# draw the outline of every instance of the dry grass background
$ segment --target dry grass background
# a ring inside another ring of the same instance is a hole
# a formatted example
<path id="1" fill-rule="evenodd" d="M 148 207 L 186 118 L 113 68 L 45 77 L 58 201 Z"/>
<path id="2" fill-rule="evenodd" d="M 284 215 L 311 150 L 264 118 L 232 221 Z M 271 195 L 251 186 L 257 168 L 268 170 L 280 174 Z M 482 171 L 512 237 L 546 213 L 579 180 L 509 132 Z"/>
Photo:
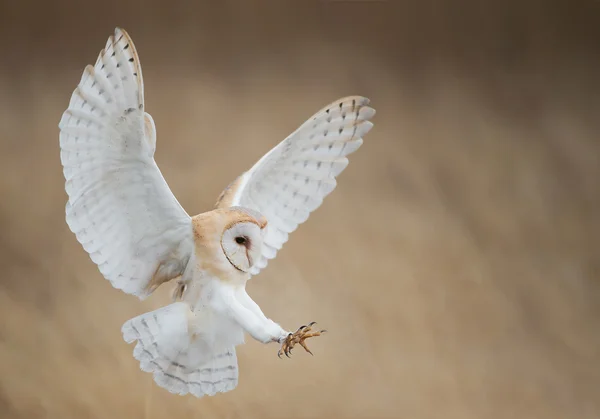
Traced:
<path id="1" fill-rule="evenodd" d="M 600 138 L 600 3 L 591 2 L 444 0 L 391 2 L 345 1 L 278 3 L 139 1 L 16 3 L 0 2 L 0 227 L 0 417 L 5 418 L 490 418 L 598 418 L 600 414 L 600 221 Z M 312 342 L 314 358 L 297 350 L 292 360 L 278 360 L 275 348 L 251 341 L 239 348 L 240 382 L 236 391 L 201 400 L 171 395 L 155 386 L 150 375 L 140 371 L 119 331 L 124 320 L 164 303 L 168 290 L 144 303 L 109 287 L 63 222 L 66 198 L 59 159 L 57 124 L 85 65 L 93 61 L 115 25 L 126 27 L 136 43 L 145 73 L 147 109 L 155 117 L 158 133 L 157 161 L 180 202 L 191 214 L 210 209 L 221 189 L 318 109 L 340 96 L 358 94 L 370 97 L 377 112 L 374 128 L 339 180 L 339 187 L 297 232 L 269 268 L 247 286 L 266 314 L 290 329 L 315 319 L 331 333 Z"/>

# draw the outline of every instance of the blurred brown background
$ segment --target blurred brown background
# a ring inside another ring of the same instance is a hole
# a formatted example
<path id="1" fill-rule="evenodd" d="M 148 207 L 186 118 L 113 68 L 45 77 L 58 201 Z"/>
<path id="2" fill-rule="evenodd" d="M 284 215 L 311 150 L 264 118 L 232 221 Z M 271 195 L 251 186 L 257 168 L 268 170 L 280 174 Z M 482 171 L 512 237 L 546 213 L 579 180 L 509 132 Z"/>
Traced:
<path id="1" fill-rule="evenodd" d="M 0 227 L 0 417 L 5 418 L 528 418 L 600 418 L 600 185 L 600 2 L 444 0 L 280 2 L 179 2 L 175 1 L 19 2 L 0 3 Z M 158 126 L 157 162 L 182 205 L 193 215 L 211 208 L 223 188 L 318 109 L 341 96 L 366 95 L 376 109 L 375 126 L 339 180 L 339 187 L 295 234 L 265 272 L 250 282 L 247 289 L 268 315 L 289 329 L 314 319 L 331 333 L 312 342 L 313 357 L 297 349 L 292 359 L 278 360 L 276 345 L 264 346 L 250 339 L 239 349 L 240 383 L 236 391 L 202 399 L 172 395 L 153 384 L 151 375 L 141 372 L 119 330 L 124 321 L 166 301 L 169 288 L 143 303 L 112 288 L 82 249 L 64 221 L 65 192 L 59 157 L 57 125 L 86 64 L 93 62 L 115 26 L 123 26 L 134 38 L 144 70 L 147 108 Z"/>

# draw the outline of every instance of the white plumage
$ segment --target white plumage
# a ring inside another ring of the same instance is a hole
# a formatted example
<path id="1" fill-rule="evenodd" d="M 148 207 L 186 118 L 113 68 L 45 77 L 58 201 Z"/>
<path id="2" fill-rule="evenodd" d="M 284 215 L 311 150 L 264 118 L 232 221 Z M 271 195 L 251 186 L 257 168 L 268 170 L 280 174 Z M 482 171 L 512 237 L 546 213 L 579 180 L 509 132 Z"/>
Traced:
<path id="1" fill-rule="evenodd" d="M 240 185 L 232 199 L 231 205 L 237 205 L 255 209 L 263 214 L 269 222 L 262 250 L 262 257 L 255 265 L 250 272 L 255 275 L 265 268 L 269 259 L 273 259 L 288 239 L 288 235 L 309 218 L 309 214 L 322 204 L 324 198 L 336 188 L 336 178 L 349 164 L 346 156 L 357 150 L 363 143 L 362 137 L 374 126 L 369 120 L 376 113 L 373 109 L 366 106 L 369 101 L 361 97 L 351 97 L 334 102 L 317 113 L 256 163 L 249 171 L 242 175 Z"/>
<path id="2" fill-rule="evenodd" d="M 291 334 L 266 316 L 245 291 L 246 280 L 260 272 L 282 247 L 291 233 L 311 214 L 336 187 L 336 177 L 348 166 L 347 156 L 362 146 L 363 137 L 372 127 L 370 120 L 375 113 L 367 99 L 359 96 L 340 99 L 319 111 L 224 190 L 213 210 L 190 217 L 173 195 L 154 160 L 156 133 L 153 118 L 144 110 L 144 90 L 141 66 L 132 40 L 124 30 L 117 28 L 101 52 L 95 65 L 87 67 L 59 124 L 61 155 L 68 197 L 66 221 L 103 276 L 115 287 L 143 299 L 164 283 L 177 278 L 174 303 L 131 319 L 122 326 L 123 338 L 130 343 L 137 342 L 133 353 L 142 370 L 153 373 L 156 383 L 174 393 L 201 396 L 232 390 L 239 382 L 235 347 L 243 342 L 245 332 L 262 343 L 277 342 L 281 344 L 279 355 L 286 354 L 298 343 L 308 350 L 304 340 L 322 334 L 311 330 L 312 323 Z"/>
<path id="3" fill-rule="evenodd" d="M 193 238 L 190 218 L 171 192 L 154 160 L 155 142 L 154 125 L 150 116 L 144 112 L 143 85 L 142 75 L 134 45 L 125 33 L 117 29 L 100 54 L 94 67 L 88 65 L 59 124 L 61 156 L 69 199 L 66 209 L 66 221 L 101 272 L 116 288 L 140 297 L 148 296 L 147 286 L 155 275 L 168 276 L 182 272 L 193 248 Z"/>
<path id="4" fill-rule="evenodd" d="M 140 366 L 143 371 L 154 373 L 155 380 L 160 386 L 168 389 L 172 392 L 182 394 L 190 393 L 198 397 L 232 390 L 237 385 L 238 373 L 235 346 L 216 348 L 203 339 L 192 339 L 194 332 L 193 314 L 184 302 L 177 302 L 152 312 L 144 314 L 130 320 L 124 325 L 122 330 L 125 341 L 131 343 L 137 340 L 133 356 L 140 361 Z"/>

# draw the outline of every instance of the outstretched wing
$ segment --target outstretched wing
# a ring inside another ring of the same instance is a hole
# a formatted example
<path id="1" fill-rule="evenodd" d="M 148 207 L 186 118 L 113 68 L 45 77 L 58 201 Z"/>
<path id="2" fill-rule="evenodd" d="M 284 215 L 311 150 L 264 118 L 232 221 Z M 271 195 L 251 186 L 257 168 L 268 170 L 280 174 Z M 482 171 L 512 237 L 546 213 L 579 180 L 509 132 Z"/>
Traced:
<path id="1" fill-rule="evenodd" d="M 124 30 L 117 28 L 101 52 L 95 65 L 86 67 L 82 77 L 59 124 L 61 156 L 68 197 L 66 208 L 66 222 L 105 278 L 116 288 L 143 299 L 163 282 L 182 274 L 193 248 L 191 219 L 173 195 L 154 160 L 156 134 L 152 118 L 144 110 L 144 93 L 141 67 L 133 42 Z"/>
<path id="2" fill-rule="evenodd" d="M 335 189 L 337 176 L 345 169 L 348 163 L 347 156 L 357 150 L 363 143 L 363 136 L 374 126 L 370 120 L 376 112 L 368 106 L 369 100 L 363 97 L 353 96 L 340 99 L 328 105 L 314 115 L 289 136 L 265 155 L 248 171 L 243 174 L 224 190 L 216 204 L 218 208 L 241 206 L 251 208 L 260 212 L 267 218 L 268 224 L 261 257 L 250 271 L 254 275 L 267 266 L 268 260 L 273 259 L 288 239 L 289 234 L 309 218 L 310 213 L 320 206 L 324 198 Z"/>

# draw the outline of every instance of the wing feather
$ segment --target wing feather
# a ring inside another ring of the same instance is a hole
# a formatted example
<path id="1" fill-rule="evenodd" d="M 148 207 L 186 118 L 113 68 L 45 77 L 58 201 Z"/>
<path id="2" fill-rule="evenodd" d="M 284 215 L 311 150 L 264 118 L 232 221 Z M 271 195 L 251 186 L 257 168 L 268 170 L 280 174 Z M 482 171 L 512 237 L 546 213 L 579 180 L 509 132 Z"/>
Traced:
<path id="1" fill-rule="evenodd" d="M 250 272 L 254 275 L 267 266 L 269 260 L 275 257 L 292 232 L 308 219 L 310 215 L 337 186 L 336 178 L 348 165 L 348 155 L 356 151 L 363 143 L 363 138 L 373 126 L 371 119 L 376 112 L 369 105 L 369 99 L 358 96 L 351 96 L 333 102 L 316 113 L 288 137 L 267 153 L 248 171 L 243 174 L 223 191 L 217 202 L 217 207 L 241 206 L 251 208 L 260 212 L 267 218 L 268 224 L 261 257 Z"/>
<path id="2" fill-rule="evenodd" d="M 66 220 L 70 228 L 105 278 L 116 288 L 144 299 L 161 283 L 182 274 L 190 257 L 193 244 L 191 220 L 172 193 L 154 160 L 156 134 L 153 119 L 144 110 L 143 78 L 136 49 L 130 37 L 124 30 L 117 28 L 98 57 L 94 66 L 88 65 L 71 97 L 70 102 L 59 123 L 61 156 L 66 190 L 69 198 L 66 207 Z"/>

